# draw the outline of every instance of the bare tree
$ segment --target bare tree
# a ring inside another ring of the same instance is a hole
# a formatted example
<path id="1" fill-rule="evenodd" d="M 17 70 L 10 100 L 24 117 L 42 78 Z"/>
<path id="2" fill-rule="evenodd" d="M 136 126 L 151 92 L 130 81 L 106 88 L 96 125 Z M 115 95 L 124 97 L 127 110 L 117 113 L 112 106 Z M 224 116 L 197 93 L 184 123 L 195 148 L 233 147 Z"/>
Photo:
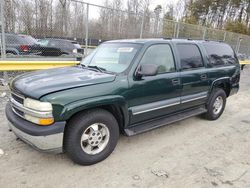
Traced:
<path id="1" fill-rule="evenodd" d="M 59 0 L 62 10 L 61 8 L 62 16 L 61 23 L 62 35 L 64 35 L 67 29 L 66 21 L 67 17 L 67 5 L 68 1 L 66 0 Z"/>
<path id="2" fill-rule="evenodd" d="M 19 1 L 17 0 L 5 0 L 5 20 L 6 28 L 5 26 L 6 32 L 13 32 L 13 34 L 16 30 L 16 24 L 17 20 L 16 13 L 16 9 L 20 8 L 19 7 Z"/>
<path id="3" fill-rule="evenodd" d="M 154 35 L 157 36 L 158 32 L 159 22 L 160 14 L 162 11 L 162 6 L 161 5 L 157 5 L 154 10 L 155 16 L 154 31 Z"/>

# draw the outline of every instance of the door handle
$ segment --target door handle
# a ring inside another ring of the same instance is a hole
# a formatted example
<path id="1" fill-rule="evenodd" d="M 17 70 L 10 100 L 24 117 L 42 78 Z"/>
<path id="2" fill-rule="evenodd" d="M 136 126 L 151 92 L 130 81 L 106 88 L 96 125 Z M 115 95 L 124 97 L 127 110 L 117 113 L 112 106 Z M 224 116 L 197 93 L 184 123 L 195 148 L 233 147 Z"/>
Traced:
<path id="1" fill-rule="evenodd" d="M 172 79 L 172 84 L 175 85 L 179 85 L 180 83 L 180 79 Z"/>
<path id="2" fill-rule="evenodd" d="M 205 74 L 203 74 L 200 76 L 201 80 L 206 80 L 207 79 L 207 75 Z"/>

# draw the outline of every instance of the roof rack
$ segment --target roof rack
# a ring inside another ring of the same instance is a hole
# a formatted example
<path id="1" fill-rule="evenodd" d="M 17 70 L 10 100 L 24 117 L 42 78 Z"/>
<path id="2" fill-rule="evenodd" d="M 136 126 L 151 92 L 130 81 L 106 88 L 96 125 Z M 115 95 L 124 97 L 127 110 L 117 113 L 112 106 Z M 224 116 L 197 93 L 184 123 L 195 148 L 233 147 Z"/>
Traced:
<path id="1" fill-rule="evenodd" d="M 164 40 L 172 40 L 172 38 L 170 37 L 163 37 Z"/>

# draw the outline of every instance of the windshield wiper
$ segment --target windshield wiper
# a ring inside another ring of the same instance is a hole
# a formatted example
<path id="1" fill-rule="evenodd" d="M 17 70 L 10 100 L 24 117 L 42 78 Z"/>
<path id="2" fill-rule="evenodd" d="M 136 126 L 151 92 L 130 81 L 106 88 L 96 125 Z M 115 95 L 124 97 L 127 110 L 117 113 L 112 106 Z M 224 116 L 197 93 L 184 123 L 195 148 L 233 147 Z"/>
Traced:
<path id="1" fill-rule="evenodd" d="M 84 64 L 78 63 L 75 65 L 82 68 L 86 68 L 86 66 Z"/>
<path id="2" fill-rule="evenodd" d="M 76 65 L 81 66 L 81 68 L 83 68 L 88 69 L 88 68 L 97 70 L 98 71 L 103 73 L 104 72 L 110 74 L 116 74 L 114 72 L 106 70 L 107 69 L 97 66 L 89 65 L 87 66 L 83 64 L 80 63 Z"/>
<path id="3" fill-rule="evenodd" d="M 87 68 L 93 68 L 99 71 L 100 72 L 104 72 L 108 71 L 104 68 L 97 66 L 88 65 Z"/>

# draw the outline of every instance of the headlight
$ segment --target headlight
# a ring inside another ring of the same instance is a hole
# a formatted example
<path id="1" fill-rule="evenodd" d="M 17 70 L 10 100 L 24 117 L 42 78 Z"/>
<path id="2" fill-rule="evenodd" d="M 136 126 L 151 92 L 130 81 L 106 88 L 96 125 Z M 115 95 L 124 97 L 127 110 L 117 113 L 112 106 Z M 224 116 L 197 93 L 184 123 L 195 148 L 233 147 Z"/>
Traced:
<path id="1" fill-rule="evenodd" d="M 49 125 L 53 123 L 54 122 L 54 118 L 52 116 L 52 111 L 53 109 L 51 103 L 47 102 L 43 102 L 36 100 L 28 98 L 27 97 L 24 101 L 24 107 L 34 110 L 33 113 L 34 114 L 26 113 L 24 115 L 25 119 L 36 124 L 43 125 Z M 51 113 L 51 117 L 45 116 L 44 117 L 39 114 L 42 112 L 47 112 Z"/>
<path id="2" fill-rule="evenodd" d="M 73 49 L 73 53 L 77 53 L 77 49 Z"/>
<path id="3" fill-rule="evenodd" d="M 24 107 L 26 107 L 34 110 L 43 111 L 52 111 L 52 105 L 48 102 L 41 102 L 33 99 L 27 98 L 24 101 Z"/>

